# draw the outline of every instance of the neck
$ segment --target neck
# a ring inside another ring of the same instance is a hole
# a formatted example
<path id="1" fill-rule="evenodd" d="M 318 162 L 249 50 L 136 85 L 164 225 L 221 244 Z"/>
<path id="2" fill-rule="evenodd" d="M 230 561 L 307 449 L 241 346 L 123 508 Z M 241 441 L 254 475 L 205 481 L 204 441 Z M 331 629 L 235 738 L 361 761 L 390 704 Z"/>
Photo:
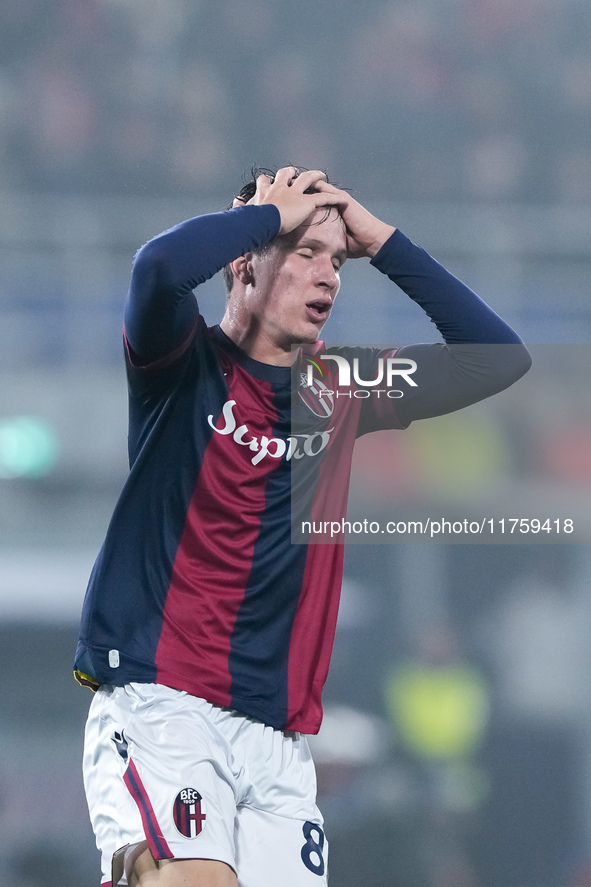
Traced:
<path id="1" fill-rule="evenodd" d="M 220 328 L 231 340 L 236 345 L 250 357 L 262 363 L 279 366 L 290 366 L 295 360 L 291 345 L 283 347 L 270 340 L 253 318 L 249 324 L 236 323 L 227 311 L 220 324 Z"/>

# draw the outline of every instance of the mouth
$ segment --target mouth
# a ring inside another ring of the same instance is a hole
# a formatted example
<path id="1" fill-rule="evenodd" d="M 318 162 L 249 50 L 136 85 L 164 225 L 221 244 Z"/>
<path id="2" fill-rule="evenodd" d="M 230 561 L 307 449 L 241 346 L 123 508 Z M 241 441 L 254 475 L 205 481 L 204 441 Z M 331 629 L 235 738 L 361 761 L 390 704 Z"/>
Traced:
<path id="1" fill-rule="evenodd" d="M 306 311 L 308 318 L 315 323 L 324 323 L 329 317 L 332 306 L 332 301 L 329 299 L 317 299 L 306 303 Z"/>

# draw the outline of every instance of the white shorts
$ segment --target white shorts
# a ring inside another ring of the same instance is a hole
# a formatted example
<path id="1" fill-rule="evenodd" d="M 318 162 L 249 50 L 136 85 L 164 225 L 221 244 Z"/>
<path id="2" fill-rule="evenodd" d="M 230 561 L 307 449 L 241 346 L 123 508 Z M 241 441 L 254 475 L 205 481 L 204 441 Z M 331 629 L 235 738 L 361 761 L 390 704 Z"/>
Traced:
<path id="1" fill-rule="evenodd" d="M 240 887 L 325 887 L 328 846 L 323 832 L 323 821 L 316 804 L 316 777 L 307 741 L 303 734 L 280 731 L 232 711 L 162 685 L 132 684 L 122 687 L 102 686 L 92 701 L 86 730 L 84 760 L 84 779 L 91 820 L 102 857 L 103 887 L 111 883 L 112 856 L 121 846 L 147 843 L 155 859 L 180 858 L 204 858 L 224 861 L 237 872 Z"/>

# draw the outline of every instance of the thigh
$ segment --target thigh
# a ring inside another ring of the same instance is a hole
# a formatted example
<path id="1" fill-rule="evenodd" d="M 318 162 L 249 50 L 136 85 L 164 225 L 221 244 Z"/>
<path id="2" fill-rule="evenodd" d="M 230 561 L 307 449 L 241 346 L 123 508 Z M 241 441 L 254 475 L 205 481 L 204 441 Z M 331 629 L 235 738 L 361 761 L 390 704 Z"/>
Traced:
<path id="1" fill-rule="evenodd" d="M 250 807 L 240 807 L 236 822 L 236 851 L 239 887 L 326 887 L 327 879 L 328 846 L 320 817 L 315 820 L 298 820 L 266 812 Z"/>
<path id="2" fill-rule="evenodd" d="M 235 775 L 232 770 L 227 744 L 208 717 L 208 704 L 171 690 L 150 685 L 100 690 L 92 704 L 87 726 L 84 763 L 85 783 L 91 819 L 102 855 L 103 881 L 109 882 L 112 855 L 122 846 L 146 843 L 153 859 L 159 864 L 172 859 L 214 859 L 232 869 L 236 866 L 234 848 L 234 822 L 236 811 Z"/>
<path id="3" fill-rule="evenodd" d="M 148 849 L 144 854 L 136 860 L 128 880 L 129 887 L 186 887 L 189 883 L 193 887 L 237 887 L 238 882 L 234 871 L 224 863 L 218 861 L 203 859 L 179 859 L 156 862 Z"/>

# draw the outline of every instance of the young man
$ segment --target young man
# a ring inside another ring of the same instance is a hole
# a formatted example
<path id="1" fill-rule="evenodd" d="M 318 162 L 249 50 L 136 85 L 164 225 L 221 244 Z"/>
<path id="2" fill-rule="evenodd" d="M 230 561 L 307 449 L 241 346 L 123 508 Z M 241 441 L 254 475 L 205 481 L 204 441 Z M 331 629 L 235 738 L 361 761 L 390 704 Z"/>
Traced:
<path id="1" fill-rule="evenodd" d="M 373 428 L 404 428 L 414 419 L 456 409 L 508 386 L 527 370 L 530 360 L 517 335 L 468 289 L 395 229 L 372 215 L 345 192 L 327 183 L 324 173 L 287 167 L 249 183 L 228 212 L 194 218 L 151 240 L 136 255 L 125 313 L 125 336 L 130 398 L 129 454 L 131 469 L 88 585 L 76 658 L 77 679 L 97 690 L 87 725 L 84 770 L 90 812 L 103 860 L 103 884 L 211 887 L 322 887 L 326 882 L 327 844 L 315 798 L 315 775 L 305 736 L 321 726 L 321 699 L 336 623 L 343 551 L 340 545 L 292 545 L 290 531 L 291 457 L 312 466 L 336 458 L 348 477 L 353 439 Z M 367 257 L 425 309 L 450 345 L 412 346 L 402 352 L 416 363 L 419 382 L 406 399 L 336 410 L 326 431 L 324 453 L 298 445 L 290 427 L 294 343 L 313 349 L 335 302 L 345 259 Z M 207 329 L 191 290 L 223 268 L 229 292 L 221 325 Z M 501 362 L 484 346 L 507 345 Z"/>

